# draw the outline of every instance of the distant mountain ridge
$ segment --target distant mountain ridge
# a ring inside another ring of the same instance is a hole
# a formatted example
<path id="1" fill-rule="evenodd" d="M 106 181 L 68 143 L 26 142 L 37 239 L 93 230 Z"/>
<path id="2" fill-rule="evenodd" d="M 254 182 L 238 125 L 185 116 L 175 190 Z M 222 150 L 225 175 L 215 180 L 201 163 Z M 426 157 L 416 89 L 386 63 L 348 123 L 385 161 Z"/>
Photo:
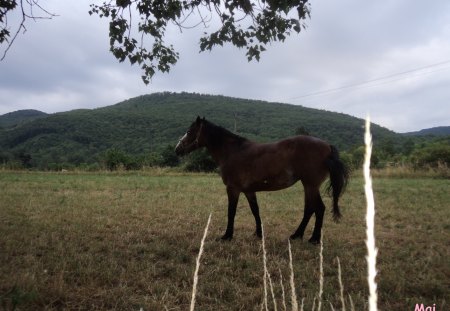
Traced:
<path id="1" fill-rule="evenodd" d="M 0 115 L 0 127 L 5 128 L 12 127 L 25 123 L 30 122 L 36 119 L 41 118 L 48 116 L 49 115 L 41 111 L 29 109 L 27 110 L 20 110 L 12 112 L 2 115 Z"/>
<path id="2" fill-rule="evenodd" d="M 188 93 L 169 93 L 165 92 L 135 97 L 111 106 L 89 110 L 85 109 L 47 115 L 39 112 L 28 113 L 18 112 L 0 116 L 0 120 L 8 120 L 9 125 L 0 131 L 0 158 L 13 158 L 22 155 L 31 156 L 34 166 L 45 167 L 50 163 L 69 163 L 75 165 L 82 163 L 99 163 L 108 149 L 121 150 L 133 156 L 143 156 L 166 149 L 169 145 L 174 146 L 195 118 L 199 115 L 240 135 L 259 142 L 273 141 L 307 131 L 311 135 L 321 138 L 336 146 L 342 151 L 349 150 L 363 144 L 363 134 L 364 120 L 344 114 L 286 104 L 236 98 Z M 375 143 L 382 141 L 389 141 L 399 145 L 405 140 L 405 136 L 374 124 L 371 128 Z M 21 116 L 15 126 L 11 122 L 13 116 Z"/>
<path id="3" fill-rule="evenodd" d="M 445 136 L 450 135 L 450 126 L 438 126 L 440 127 L 436 127 L 424 129 L 417 131 L 412 132 L 402 133 L 403 135 L 412 136 L 425 136 L 429 135 L 436 136 Z"/>

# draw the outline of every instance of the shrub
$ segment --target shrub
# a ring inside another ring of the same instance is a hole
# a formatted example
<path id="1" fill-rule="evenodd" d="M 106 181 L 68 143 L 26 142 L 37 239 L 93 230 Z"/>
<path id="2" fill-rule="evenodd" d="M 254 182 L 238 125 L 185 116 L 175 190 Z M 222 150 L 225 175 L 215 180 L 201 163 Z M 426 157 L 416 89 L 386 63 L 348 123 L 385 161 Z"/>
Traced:
<path id="1" fill-rule="evenodd" d="M 174 167 L 179 165 L 179 159 L 175 152 L 175 147 L 171 145 L 167 145 L 167 146 L 161 153 L 161 159 L 160 166 L 167 167 Z"/>
<path id="2" fill-rule="evenodd" d="M 205 149 L 201 150 L 198 150 L 190 154 L 186 160 L 186 161 L 184 165 L 184 170 L 188 171 L 199 172 L 210 172 L 214 171 L 217 167 L 217 165 Z"/>
<path id="3" fill-rule="evenodd" d="M 123 151 L 114 148 L 106 151 L 104 159 L 105 164 L 108 170 L 116 170 L 120 167 L 126 168 L 124 169 L 128 170 L 136 170 L 141 168 L 141 163 L 135 158 L 129 155 Z"/>
<path id="4" fill-rule="evenodd" d="M 450 145 L 447 143 L 436 143 L 434 144 L 428 145 L 420 149 L 416 149 L 411 156 L 412 162 L 418 167 L 427 167 L 425 166 L 437 167 L 443 164 L 450 167 Z"/>

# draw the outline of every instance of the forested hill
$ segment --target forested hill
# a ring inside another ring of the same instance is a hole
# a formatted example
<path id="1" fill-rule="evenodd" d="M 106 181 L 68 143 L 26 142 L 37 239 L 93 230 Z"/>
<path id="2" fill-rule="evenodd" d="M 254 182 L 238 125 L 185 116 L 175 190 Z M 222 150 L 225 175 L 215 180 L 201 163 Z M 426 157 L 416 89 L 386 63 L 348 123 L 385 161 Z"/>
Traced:
<path id="1" fill-rule="evenodd" d="M 34 110 L 21 110 L 1 115 L 0 116 L 0 128 L 7 128 L 21 125 L 28 122 L 32 121 L 36 119 L 41 118 L 48 116 L 46 113 L 40 111 Z"/>
<path id="2" fill-rule="evenodd" d="M 41 166 L 46 163 L 92 163 L 98 161 L 107 149 L 115 148 L 132 155 L 141 155 L 159 151 L 170 145 L 175 145 L 197 115 L 204 116 L 209 120 L 230 130 L 236 129 L 238 134 L 257 141 L 271 141 L 305 132 L 323 139 L 343 150 L 363 144 L 363 120 L 343 114 L 313 109 L 292 105 L 226 97 L 183 93 L 178 94 L 168 93 L 157 93 L 133 98 L 112 106 L 91 110 L 77 110 L 49 115 L 0 131 L 0 146 L 3 159 L 18 154 L 30 156 L 35 165 Z M 400 135 L 374 124 L 372 129 L 375 140 L 396 140 Z"/>

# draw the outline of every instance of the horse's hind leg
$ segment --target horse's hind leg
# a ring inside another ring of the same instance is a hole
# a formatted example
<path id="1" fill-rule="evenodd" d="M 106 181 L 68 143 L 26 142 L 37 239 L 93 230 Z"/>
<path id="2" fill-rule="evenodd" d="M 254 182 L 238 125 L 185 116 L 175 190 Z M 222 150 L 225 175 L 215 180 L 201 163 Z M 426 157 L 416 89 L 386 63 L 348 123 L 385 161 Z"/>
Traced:
<path id="1" fill-rule="evenodd" d="M 304 232 L 309 221 L 314 212 L 311 205 L 305 204 L 304 215 L 302 220 L 299 226 L 295 232 L 295 233 L 290 236 L 291 239 L 298 239 L 298 238 L 302 239 L 304 234 Z"/>
<path id="2" fill-rule="evenodd" d="M 308 223 L 312 215 L 316 213 L 316 219 L 312 237 L 310 238 L 309 242 L 315 244 L 320 243 L 321 233 L 321 228 L 322 226 L 325 207 L 320 196 L 319 188 L 315 187 L 305 187 L 305 204 L 304 215 L 302 220 L 298 228 L 293 235 L 292 234 L 290 239 L 303 238 L 304 233 Z"/>
<path id="3" fill-rule="evenodd" d="M 316 217 L 315 224 L 312 236 L 309 240 L 310 243 L 315 244 L 320 244 L 321 236 L 321 230 L 322 228 L 325 209 L 325 206 L 320 195 L 320 194 L 319 190 L 316 195 L 314 200 L 315 208 L 315 213 Z"/>
<path id="4" fill-rule="evenodd" d="M 256 229 L 255 233 L 257 237 L 261 238 L 262 236 L 261 221 L 259 213 L 259 207 L 257 201 L 256 194 L 253 192 L 249 193 L 245 193 L 245 195 L 249 203 L 250 207 L 250 208 L 255 219 L 256 225 Z"/>

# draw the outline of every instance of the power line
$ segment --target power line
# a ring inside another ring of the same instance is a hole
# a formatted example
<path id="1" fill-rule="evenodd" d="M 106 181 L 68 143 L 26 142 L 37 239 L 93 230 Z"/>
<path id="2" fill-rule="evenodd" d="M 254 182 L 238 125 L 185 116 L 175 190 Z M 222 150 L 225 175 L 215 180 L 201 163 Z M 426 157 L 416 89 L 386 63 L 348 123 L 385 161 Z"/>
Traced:
<path id="1" fill-rule="evenodd" d="M 290 100 L 292 100 L 322 95 L 330 93 L 347 89 L 356 88 L 363 86 L 369 87 L 382 85 L 384 83 L 373 85 L 367 85 L 375 82 L 390 79 L 398 76 L 405 75 L 419 71 L 443 65 L 450 63 L 450 59 L 442 62 L 432 64 L 425 66 L 409 70 L 373 79 L 362 82 L 344 86 L 335 88 L 318 91 L 306 94 L 291 98 Z M 404 78 L 400 78 L 389 82 L 398 81 Z M 434 73 L 440 70 L 436 70 L 429 73 Z M 445 67 L 446 68 L 450 68 L 450 67 Z M 408 77 L 403 77 L 406 78 Z"/>

